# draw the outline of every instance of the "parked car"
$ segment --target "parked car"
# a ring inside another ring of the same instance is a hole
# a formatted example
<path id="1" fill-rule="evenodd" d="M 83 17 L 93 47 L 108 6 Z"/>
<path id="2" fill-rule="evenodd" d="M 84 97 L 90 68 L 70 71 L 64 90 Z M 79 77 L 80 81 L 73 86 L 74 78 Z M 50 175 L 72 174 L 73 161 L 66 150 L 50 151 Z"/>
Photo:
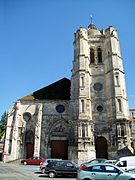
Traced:
<path id="1" fill-rule="evenodd" d="M 28 165 L 26 164 L 31 165 L 39 165 L 40 163 L 45 161 L 45 158 L 41 157 L 32 157 L 30 158 L 21 160 L 21 163 L 25 164 L 23 165 Z"/>
<path id="2" fill-rule="evenodd" d="M 49 177 L 52 178 L 56 177 L 57 176 L 70 176 L 68 175 L 75 177 L 77 176 L 77 172 L 78 168 L 77 164 L 76 164 L 73 162 L 69 160 L 58 160 L 50 162 L 49 162 L 47 166 L 46 164 L 45 171 L 44 171 L 46 175 L 47 173 Z"/>
<path id="3" fill-rule="evenodd" d="M 77 180 L 95 180 L 99 179 L 108 180 L 135 180 L 135 174 L 133 174 L 126 172 L 120 168 L 112 164 L 98 163 L 100 164 L 88 164 L 80 167 L 77 174 Z"/>
<path id="4" fill-rule="evenodd" d="M 126 170 L 126 172 L 130 173 L 135 174 L 135 168 L 130 169 Z"/>
<path id="5" fill-rule="evenodd" d="M 80 166 L 80 167 L 84 165 L 85 164 L 92 164 L 103 163 L 108 159 L 100 158 L 95 158 L 97 159 L 93 159 L 87 162 L 82 163 Z"/>
<path id="6" fill-rule="evenodd" d="M 120 167 L 125 170 L 132 169 L 130 168 L 135 168 L 135 156 L 127 156 L 123 157 L 119 158 L 119 159 L 115 164 L 115 165 Z"/>
<path id="7" fill-rule="evenodd" d="M 46 159 L 45 161 L 40 163 L 40 169 L 43 174 L 45 173 L 45 168 L 50 162 L 58 160 L 63 160 L 61 159 L 57 159 L 49 158 L 51 159 Z"/>

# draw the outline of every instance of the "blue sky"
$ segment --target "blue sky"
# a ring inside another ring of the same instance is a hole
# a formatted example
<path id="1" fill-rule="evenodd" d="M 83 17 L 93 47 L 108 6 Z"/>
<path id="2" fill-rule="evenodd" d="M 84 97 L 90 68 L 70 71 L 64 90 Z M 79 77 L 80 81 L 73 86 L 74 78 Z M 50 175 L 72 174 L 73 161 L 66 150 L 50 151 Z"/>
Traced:
<path id="1" fill-rule="evenodd" d="M 134 57 L 135 53 L 135 0 L 0 0 L 0 78 L 0 116 L 11 107 L 16 100 L 30 93 L 48 85 L 64 77 L 71 78 L 71 73 L 73 57 L 73 41 L 74 33 L 80 26 L 87 28 L 90 23 L 90 15 L 92 15 L 94 22 L 99 29 L 104 29 L 111 25 L 117 29 L 119 37 L 121 50 L 126 76 L 126 80 L 127 92 L 129 100 L 129 108 L 135 108 L 135 84 L 134 80 L 135 76 L 135 61 Z"/>

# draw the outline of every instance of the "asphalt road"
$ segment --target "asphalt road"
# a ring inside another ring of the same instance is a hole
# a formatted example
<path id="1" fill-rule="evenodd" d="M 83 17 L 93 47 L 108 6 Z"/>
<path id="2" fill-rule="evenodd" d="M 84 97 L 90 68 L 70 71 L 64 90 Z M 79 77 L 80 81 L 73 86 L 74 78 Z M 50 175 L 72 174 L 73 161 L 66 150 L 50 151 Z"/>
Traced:
<path id="1" fill-rule="evenodd" d="M 32 172 L 27 172 L 29 171 L 24 170 L 17 165 L 10 164 L 4 163 L 0 163 L 0 180 L 21 180 L 23 179 L 28 180 L 32 179 L 30 180 L 38 180 L 38 176 L 37 178 Z"/>
<path id="2" fill-rule="evenodd" d="M 45 175 L 40 172 L 39 166 L 29 165 L 23 165 L 7 163 L 0 163 L 0 180 L 23 180 L 21 179 L 26 180 L 50 180 L 50 178 L 49 177 Z M 76 180 L 76 178 L 62 177 L 56 177 L 58 178 L 53 178 L 53 180 Z"/>

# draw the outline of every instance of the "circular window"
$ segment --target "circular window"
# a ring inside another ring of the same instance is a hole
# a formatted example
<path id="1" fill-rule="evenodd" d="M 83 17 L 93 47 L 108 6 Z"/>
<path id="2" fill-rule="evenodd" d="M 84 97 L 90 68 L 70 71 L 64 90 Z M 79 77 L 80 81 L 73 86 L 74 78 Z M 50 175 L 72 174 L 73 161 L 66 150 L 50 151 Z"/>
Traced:
<path id="1" fill-rule="evenodd" d="M 100 104 L 98 107 L 97 105 L 97 110 L 98 112 L 102 112 L 103 110 L 103 108 Z"/>
<path id="2" fill-rule="evenodd" d="M 66 110 L 65 109 L 64 105 L 57 105 L 56 107 L 56 111 L 59 113 L 62 113 Z"/>
<path id="3" fill-rule="evenodd" d="M 94 87 L 94 90 L 99 91 L 101 91 L 103 89 L 103 85 L 100 83 L 95 83 L 93 87 Z"/>

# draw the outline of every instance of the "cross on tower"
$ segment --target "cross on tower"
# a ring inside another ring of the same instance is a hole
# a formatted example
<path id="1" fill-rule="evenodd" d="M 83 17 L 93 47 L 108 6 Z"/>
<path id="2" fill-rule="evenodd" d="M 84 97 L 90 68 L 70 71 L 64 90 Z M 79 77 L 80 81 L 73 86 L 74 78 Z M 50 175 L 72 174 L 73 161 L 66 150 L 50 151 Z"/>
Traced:
<path id="1" fill-rule="evenodd" d="M 91 24 L 93 24 L 93 16 L 91 14 L 90 18 L 91 20 Z"/>

